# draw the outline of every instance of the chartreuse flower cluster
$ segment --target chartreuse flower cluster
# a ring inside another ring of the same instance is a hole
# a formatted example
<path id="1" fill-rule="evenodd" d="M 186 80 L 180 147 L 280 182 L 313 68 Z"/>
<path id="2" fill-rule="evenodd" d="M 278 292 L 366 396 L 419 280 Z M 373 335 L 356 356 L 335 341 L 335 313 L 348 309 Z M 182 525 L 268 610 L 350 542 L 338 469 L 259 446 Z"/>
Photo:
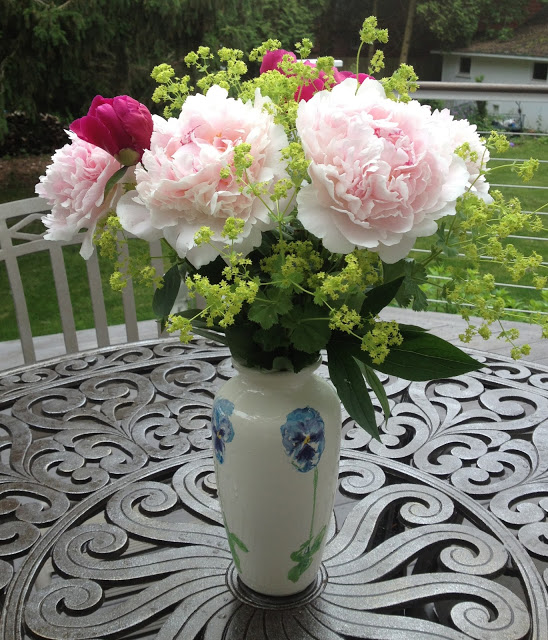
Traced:
<path id="1" fill-rule="evenodd" d="M 276 123 L 283 125 L 288 134 L 294 133 L 297 110 L 303 89 L 321 78 L 322 86 L 328 89 L 336 84 L 334 62 L 331 56 L 318 57 L 314 65 L 304 63 L 313 50 L 313 44 L 307 37 L 294 45 L 301 60 L 285 54 L 279 65 L 280 71 L 268 71 L 250 79 L 245 79 L 249 66 L 243 61 L 244 55 L 241 50 L 222 47 L 215 56 L 208 47 L 202 46 L 184 57 L 185 62 L 199 77 L 195 86 L 204 94 L 211 86 L 218 85 L 228 90 L 230 95 L 246 100 L 253 100 L 256 89 L 260 89 L 262 95 L 270 98 L 273 104 L 264 108 L 273 108 Z M 165 102 L 164 114 L 166 118 L 177 115 L 186 99 L 193 91 L 189 74 L 178 78 L 170 65 L 164 63 L 155 67 L 150 75 L 159 85 L 151 98 L 156 102 Z M 409 93 L 417 88 L 417 77 L 410 65 L 403 65 L 391 76 L 381 80 L 389 98 L 405 101 L 409 100 Z M 359 69 L 361 48 L 365 44 L 384 43 L 388 42 L 388 30 L 377 28 L 377 18 L 369 17 L 364 21 L 360 34 L 361 43 L 355 68 Z M 250 62 L 260 61 L 266 53 L 280 50 L 282 45 L 278 39 L 269 39 L 249 53 L 248 58 Z M 385 67 L 383 51 L 377 50 L 372 57 L 368 70 L 370 74 L 378 73 Z"/>
<path id="2" fill-rule="evenodd" d="M 111 288 L 116 291 L 122 291 L 127 285 L 128 279 L 132 279 L 137 283 L 153 287 L 161 287 L 163 279 L 150 264 L 150 258 L 148 254 L 136 255 L 127 251 L 128 240 L 124 233 L 119 220 L 114 211 L 109 215 L 98 222 L 94 238 L 94 242 L 102 255 L 113 262 L 113 271 L 109 279 Z"/>
<path id="3" fill-rule="evenodd" d="M 362 350 L 367 353 L 375 364 L 381 364 L 389 353 L 391 346 L 401 344 L 402 338 L 395 323 L 382 322 L 373 316 L 364 316 L 359 312 L 365 297 L 363 292 L 380 282 L 381 262 L 375 254 L 362 250 L 343 256 L 339 265 L 326 261 L 314 247 L 312 241 L 288 240 L 282 239 L 271 246 L 270 253 L 260 261 L 260 268 L 256 269 L 252 260 L 234 251 L 232 245 L 242 228 L 241 220 L 230 218 L 225 223 L 223 234 L 228 243 L 221 255 L 226 263 L 220 282 L 211 282 L 207 276 L 195 273 L 186 277 L 186 285 L 191 297 L 202 296 L 206 302 L 204 308 L 188 312 L 186 316 L 170 315 L 167 322 L 167 332 L 180 332 L 180 340 L 187 343 L 192 337 L 192 327 L 201 322 L 206 329 L 225 330 L 235 324 L 237 316 L 244 311 L 249 319 L 261 327 L 252 338 L 266 351 L 285 346 L 312 353 L 325 346 L 325 339 L 330 331 L 340 331 L 353 336 L 360 341 Z M 210 243 L 213 233 L 208 227 L 202 227 L 195 237 L 196 244 Z M 300 320 L 316 323 L 316 333 L 302 328 L 294 335 L 294 329 Z"/>
<path id="4" fill-rule="evenodd" d="M 464 333 L 458 337 L 467 344 L 476 334 L 488 340 L 493 334 L 512 345 L 511 356 L 517 360 L 531 351 L 528 344 L 515 345 L 520 333 L 517 329 L 506 330 L 502 321 L 512 319 L 523 320 L 523 314 L 513 314 L 507 309 L 504 292 L 498 286 L 490 270 L 496 264 L 512 282 L 528 282 L 538 289 L 544 289 L 548 283 L 548 271 L 541 255 L 534 251 L 525 253 L 507 238 L 521 234 L 538 236 L 544 231 L 542 219 L 535 213 L 524 212 L 517 197 L 506 200 L 500 191 L 491 191 L 492 202 L 487 203 L 472 193 L 465 194 L 457 203 L 457 213 L 448 225 L 439 225 L 437 241 L 425 263 L 440 263 L 442 258 L 446 259 L 444 268 L 436 268 L 436 273 L 445 277 L 446 282 L 436 296 L 456 307 L 468 324 Z M 531 159 L 523 162 L 513 162 L 510 166 L 525 182 L 532 178 L 539 165 L 537 160 Z M 503 134 L 492 132 L 487 142 L 487 146 L 501 153 L 508 149 L 509 143 Z M 533 315 L 532 320 L 541 325 L 544 337 L 548 337 L 548 316 Z M 464 145 L 456 151 L 465 160 L 475 153 Z M 499 166 L 488 174 L 503 167 Z"/>

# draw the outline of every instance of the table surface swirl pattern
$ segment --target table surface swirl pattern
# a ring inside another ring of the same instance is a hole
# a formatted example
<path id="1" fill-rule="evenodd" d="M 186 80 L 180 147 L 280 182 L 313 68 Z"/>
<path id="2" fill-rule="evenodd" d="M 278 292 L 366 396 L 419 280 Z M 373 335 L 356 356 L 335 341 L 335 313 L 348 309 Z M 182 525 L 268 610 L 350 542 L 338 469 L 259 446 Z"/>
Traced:
<path id="1" fill-rule="evenodd" d="M 475 352 L 485 365 L 481 371 L 454 379 L 417 384 L 386 376 L 382 379 L 393 413 L 385 426 L 378 407 L 383 442 L 374 441 L 344 414 L 338 495 L 322 569 L 310 589 L 290 599 L 268 599 L 248 591 L 236 578 L 219 511 L 210 446 L 209 415 L 215 390 L 233 373 L 228 351 L 202 339 L 185 346 L 170 339 L 102 349 L 14 370 L 0 378 L 0 635 L 4 640 L 69 639 L 294 640 L 465 638 L 511 640 L 548 638 L 548 436 L 548 369 Z"/>

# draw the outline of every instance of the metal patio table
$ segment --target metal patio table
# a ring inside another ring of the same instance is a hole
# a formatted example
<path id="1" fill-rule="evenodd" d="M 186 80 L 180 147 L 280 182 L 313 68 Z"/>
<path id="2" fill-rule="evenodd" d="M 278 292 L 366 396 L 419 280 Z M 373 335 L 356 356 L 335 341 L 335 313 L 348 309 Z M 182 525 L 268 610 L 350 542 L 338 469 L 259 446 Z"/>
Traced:
<path id="1" fill-rule="evenodd" d="M 454 379 L 415 384 L 386 376 L 382 378 L 393 410 L 380 442 L 371 439 L 344 413 L 339 489 L 323 564 L 315 582 L 297 597 L 270 599 L 249 591 L 236 578 L 217 502 L 208 422 L 214 392 L 233 372 L 228 351 L 202 339 L 183 346 L 176 339 L 158 340 L 95 350 L 13 370 L 0 377 L 0 587 L 2 610 L 0 633 L 1 640 L 48 639 L 321 640 L 378 638 L 409 640 L 474 638 L 503 640 L 548 638 L 547 588 L 548 546 L 548 369 L 478 352 L 471 353 L 485 364 L 481 371 Z"/>

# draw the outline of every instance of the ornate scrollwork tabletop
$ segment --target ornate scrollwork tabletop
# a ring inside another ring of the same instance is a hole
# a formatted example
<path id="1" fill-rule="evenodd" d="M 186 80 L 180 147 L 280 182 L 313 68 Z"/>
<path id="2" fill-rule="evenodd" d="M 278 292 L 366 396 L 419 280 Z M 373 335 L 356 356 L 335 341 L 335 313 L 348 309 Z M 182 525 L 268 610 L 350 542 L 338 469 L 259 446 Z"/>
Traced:
<path id="1" fill-rule="evenodd" d="M 169 339 L 101 349 L 10 371 L 0 378 L 0 633 L 2 640 L 70 639 L 247 640 L 448 639 L 545 640 L 548 636 L 548 369 L 475 352 L 485 365 L 481 371 L 454 379 L 417 383 L 384 377 L 392 413 L 386 425 L 378 408 L 382 442 L 374 441 L 345 415 L 338 496 L 321 571 L 309 589 L 289 599 L 267 599 L 247 590 L 236 578 L 217 503 L 208 425 L 214 393 L 233 372 L 228 351 L 202 339 L 185 346 Z"/>

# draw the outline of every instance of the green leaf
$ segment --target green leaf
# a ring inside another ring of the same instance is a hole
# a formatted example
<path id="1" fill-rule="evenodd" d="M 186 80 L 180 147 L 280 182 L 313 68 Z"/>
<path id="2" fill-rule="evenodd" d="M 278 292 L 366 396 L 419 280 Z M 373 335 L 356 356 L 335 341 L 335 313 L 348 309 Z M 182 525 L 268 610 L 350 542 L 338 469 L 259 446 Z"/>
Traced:
<path id="1" fill-rule="evenodd" d="M 294 365 L 290 358 L 286 356 L 275 356 L 272 361 L 272 369 L 278 371 L 290 371 L 294 370 Z"/>
<path id="2" fill-rule="evenodd" d="M 383 272 L 385 281 L 391 281 L 402 276 L 405 276 L 400 288 L 395 297 L 396 302 L 403 307 L 408 307 L 413 300 L 413 310 L 423 310 L 427 308 L 427 300 L 425 294 L 419 286 L 427 282 L 427 275 L 424 266 L 412 259 L 404 259 L 392 264 L 383 263 Z"/>
<path id="3" fill-rule="evenodd" d="M 330 378 L 338 393 L 340 400 L 351 417 L 374 438 L 379 439 L 379 435 L 376 420 L 376 414 L 359 365 L 354 357 L 351 349 L 345 348 L 344 340 L 333 340 L 327 345 L 328 363 Z"/>
<path id="4" fill-rule="evenodd" d="M 290 330 L 290 339 L 295 348 L 306 353 L 315 353 L 326 347 L 331 335 L 328 318 L 320 316 L 321 311 L 317 306 L 312 303 L 310 305 L 294 308 L 287 314 L 280 318 L 281 325 Z"/>
<path id="5" fill-rule="evenodd" d="M 300 563 L 291 569 L 288 573 L 288 579 L 295 583 L 299 580 L 301 576 L 308 568 L 312 562 L 311 558 L 307 558 L 306 562 Z"/>
<path id="6" fill-rule="evenodd" d="M 308 353 L 289 347 L 281 347 L 268 352 L 258 347 L 254 337 L 255 333 L 262 331 L 254 322 L 232 324 L 224 330 L 231 353 L 236 360 L 245 366 L 267 370 L 293 371 L 297 372 L 306 367 L 315 363 L 319 356 L 319 352 Z"/>
<path id="7" fill-rule="evenodd" d="M 273 351 L 279 348 L 289 347 L 289 343 L 285 330 L 278 325 L 277 325 L 267 330 L 263 329 L 258 329 L 253 335 L 253 341 L 259 345 L 264 351 Z"/>
<path id="8" fill-rule="evenodd" d="M 123 166 L 112 175 L 107 182 L 105 187 L 104 194 L 105 199 L 112 189 L 116 184 L 125 174 L 129 167 L 127 166 Z"/>
<path id="9" fill-rule="evenodd" d="M 391 302 L 396 296 L 404 280 L 404 275 L 373 288 L 366 292 L 366 296 L 361 308 L 360 314 L 362 317 L 375 316 Z"/>
<path id="10" fill-rule="evenodd" d="M 228 346 L 228 341 L 224 335 L 220 333 L 205 329 L 199 328 L 193 326 L 193 334 L 198 335 L 207 339 L 217 342 L 226 346 Z"/>
<path id="11" fill-rule="evenodd" d="M 227 532 L 229 547 L 235 564 L 238 571 L 241 572 L 241 566 L 240 559 L 236 547 L 239 547 L 242 551 L 247 553 L 248 551 L 246 546 L 236 535 L 229 531 L 226 525 L 226 520 L 225 523 L 225 528 Z"/>
<path id="12" fill-rule="evenodd" d="M 216 259 L 204 265 L 197 270 L 189 264 L 190 267 L 189 272 L 200 273 L 203 277 L 207 277 L 211 284 L 219 284 L 223 279 L 223 270 L 227 267 L 226 263 L 220 255 Z"/>
<path id="13" fill-rule="evenodd" d="M 373 364 L 367 354 L 362 351 L 358 356 L 360 360 L 378 371 L 413 381 L 425 381 L 461 375 L 479 369 L 484 366 L 454 345 L 436 336 L 420 331 L 400 329 L 404 339 L 401 345 L 391 347 L 390 352 L 382 364 Z"/>
<path id="14" fill-rule="evenodd" d="M 367 294 L 361 291 L 357 291 L 359 292 L 354 292 L 343 295 L 337 300 L 333 302 L 333 306 L 339 308 L 345 304 L 349 309 L 356 310 L 359 314 Z"/>
<path id="15" fill-rule="evenodd" d="M 261 325 L 262 329 L 270 329 L 273 325 L 277 323 L 279 315 L 287 313 L 292 307 L 291 295 L 288 292 L 275 287 L 270 287 L 263 293 L 259 293 L 251 305 L 248 314 L 249 319 Z"/>
<path id="16" fill-rule="evenodd" d="M 416 311 L 422 311 L 426 309 L 428 305 L 428 300 L 426 295 L 424 291 L 420 287 L 416 287 L 413 292 L 413 296 L 412 309 Z"/>
<path id="17" fill-rule="evenodd" d="M 249 309 L 248 315 L 249 319 L 261 325 L 262 329 L 269 329 L 277 323 L 278 315 L 270 300 L 268 300 L 265 296 L 258 294 Z"/>
<path id="18" fill-rule="evenodd" d="M 313 542 L 310 550 L 310 554 L 312 555 L 316 553 L 319 549 L 322 543 L 322 542 L 327 530 L 327 526 L 325 524 L 324 526 L 316 536 Z"/>
<path id="19" fill-rule="evenodd" d="M 163 286 L 155 290 L 152 304 L 154 313 L 158 317 L 163 318 L 169 315 L 177 297 L 179 291 L 181 280 L 181 274 L 179 269 L 179 265 L 175 264 L 163 275 Z"/>
<path id="20" fill-rule="evenodd" d="M 298 550 L 291 553 L 289 558 L 295 562 L 301 563 L 306 560 L 306 558 L 311 554 L 309 549 L 312 538 L 308 538 L 304 543 L 302 543 Z"/>
<path id="21" fill-rule="evenodd" d="M 402 334 L 404 333 L 409 334 L 407 333 L 413 332 L 424 333 L 429 331 L 429 330 L 419 326 L 400 323 L 398 323 L 398 325 L 399 329 Z"/>
<path id="22" fill-rule="evenodd" d="M 234 533 L 230 532 L 229 537 L 231 541 L 234 545 L 239 547 L 242 551 L 247 552 L 248 552 L 248 548 L 246 546 Z"/>
<path id="23" fill-rule="evenodd" d="M 363 362 L 359 361 L 360 367 L 368 385 L 372 389 L 380 403 L 386 422 L 390 415 L 390 410 L 387 396 L 383 385 L 374 370 Z"/>
<path id="24" fill-rule="evenodd" d="M 446 229 L 446 225 L 445 220 L 439 224 L 437 232 L 437 240 L 435 246 L 439 249 L 448 257 L 457 257 L 459 252 L 457 247 L 448 245 L 447 242 Z"/>

